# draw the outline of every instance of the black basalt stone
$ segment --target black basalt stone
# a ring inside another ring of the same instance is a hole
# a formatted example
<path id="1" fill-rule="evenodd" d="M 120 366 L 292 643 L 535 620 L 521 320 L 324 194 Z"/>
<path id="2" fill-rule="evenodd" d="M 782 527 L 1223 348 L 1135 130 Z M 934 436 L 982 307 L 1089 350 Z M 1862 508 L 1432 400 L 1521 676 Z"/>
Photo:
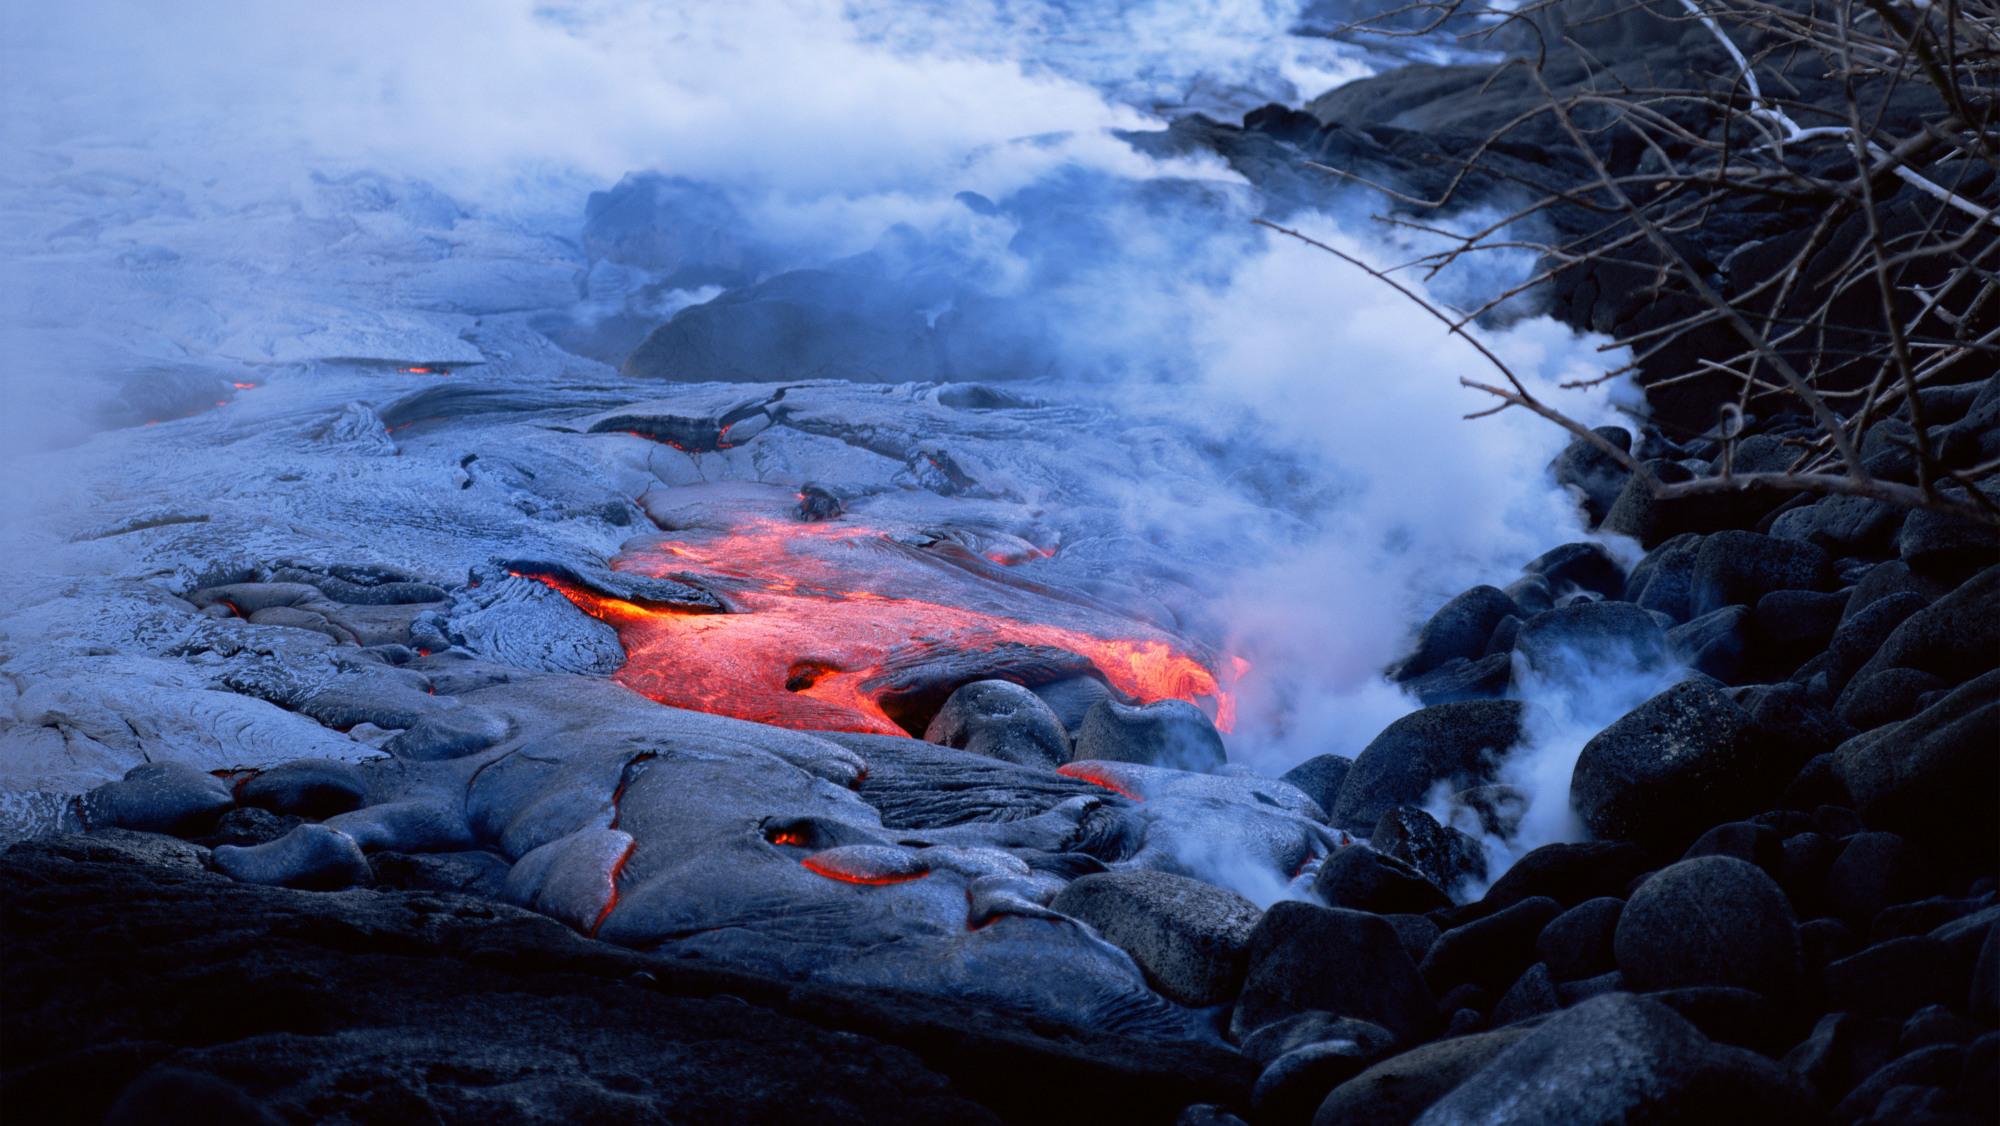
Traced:
<path id="1" fill-rule="evenodd" d="M 1922 898 L 1932 888 L 1932 866 L 1904 838 L 1889 832 L 1863 832 L 1848 838 L 1825 875 L 1828 900 L 1841 916 L 1864 928 L 1888 906 Z"/>
<path id="2" fill-rule="evenodd" d="M 1489 779 L 1495 759 L 1518 740 L 1522 705 L 1517 701 L 1460 701 L 1424 708 L 1391 724 L 1362 751 L 1349 771 L 1330 816 L 1335 826 L 1356 833 L 1368 833 L 1384 813 L 1403 804 L 1420 803 L 1438 782 L 1478 783 Z"/>
<path id="3" fill-rule="evenodd" d="M 1498 993 L 1535 959 L 1536 937 L 1562 910 L 1552 898 L 1536 897 L 1521 901 L 1485 917 L 1443 932 L 1419 968 L 1434 992 L 1441 993 L 1457 985 L 1470 983 Z"/>
<path id="4" fill-rule="evenodd" d="M 1821 975 L 1825 1002 L 1830 1009 L 1903 1020 L 1928 1004 L 1963 1005 L 1969 981 L 1943 941 L 1927 936 L 1913 936 L 1882 942 L 1825 965 Z"/>
<path id="5" fill-rule="evenodd" d="M 1403 682 L 1405 690 L 1426 706 L 1467 700 L 1494 699 L 1505 695 L 1512 681 L 1512 663 L 1508 652 L 1498 652 L 1473 660 L 1454 658 L 1421 675 Z"/>
<path id="6" fill-rule="evenodd" d="M 1659 621 L 1645 609 L 1627 602 L 1596 601 L 1570 603 L 1524 621 L 1515 641 L 1515 652 L 1538 678 L 1561 684 L 1584 684 L 1604 675 L 1605 670 L 1637 670 L 1661 667 L 1668 658 L 1668 641 Z"/>
<path id="7" fill-rule="evenodd" d="M 1008 681 L 977 681 L 955 690 L 926 728 L 924 736 L 927 741 L 1018 764 L 1052 769 L 1069 760 L 1071 750 L 1068 735 L 1054 712 L 1030 690 Z"/>
<path id="8" fill-rule="evenodd" d="M 1690 610 L 1697 616 L 1730 605 L 1753 605 L 1766 594 L 1780 590 L 1820 590 L 1830 585 L 1834 577 L 1831 557 L 1816 545 L 1738 530 L 1727 530 L 1706 537 L 1698 551 L 1692 581 Z"/>
<path id="9" fill-rule="evenodd" d="M 1643 608 L 1667 614 L 1677 620 L 1685 620 L 1691 616 L 1693 574 L 1702 536 L 1690 533 L 1676 536 L 1652 549 L 1633 569 L 1627 581 L 1624 597 Z"/>
<path id="10" fill-rule="evenodd" d="M 1577 438 L 1551 464 L 1550 468 L 1558 484 L 1574 489 L 1592 525 L 1602 520 L 1624 487 L 1631 473 L 1609 453 L 1593 442 Z M 1632 438 L 1630 432 L 1621 427 L 1599 427 L 1593 433 L 1620 449 L 1630 453 Z"/>
<path id="11" fill-rule="evenodd" d="M 1739 683 L 1749 662 L 1751 611 L 1745 606 L 1726 606 L 1702 615 L 1667 631 L 1667 642 L 1675 658 L 1695 670 L 1727 683 Z"/>
<path id="12" fill-rule="evenodd" d="M 1207 773 L 1227 763 L 1223 742 L 1212 721 L 1191 703 L 1173 698 L 1142 705 L 1127 705 L 1109 698 L 1093 705 L 1085 715 L 1076 738 L 1074 757 L 1080 759 L 1132 762 Z"/>
<path id="13" fill-rule="evenodd" d="M 1362 845 L 1339 849 L 1324 861 L 1312 884 L 1312 893 L 1328 906 L 1378 914 L 1419 914 L 1451 905 L 1449 899 L 1440 888 L 1407 863 Z"/>
<path id="14" fill-rule="evenodd" d="M 1267 1023 L 1301 1011 L 1316 1009 L 1381 1025 L 1406 1043 L 1421 1040 L 1435 1028 L 1438 1018 L 1435 1002 L 1392 928 L 1380 918 L 1361 912 L 1323 908 L 1291 901 L 1274 904 L 1259 922 L 1250 939 L 1247 977 L 1230 1022 L 1237 1039 Z"/>
<path id="15" fill-rule="evenodd" d="M 1529 573 L 1543 575 L 1557 593 L 1578 589 L 1592 592 L 1613 599 L 1620 597 L 1626 587 L 1626 576 L 1623 569 L 1600 544 L 1589 542 L 1576 542 L 1554 548 L 1526 564 L 1524 570 Z"/>
<path id="16" fill-rule="evenodd" d="M 1571 799 L 1585 823 L 1597 836 L 1680 846 L 1712 824 L 1762 809 L 1783 779 L 1773 777 L 1770 762 L 1753 747 L 1754 726 L 1750 716 L 1715 687 L 1688 680 L 1650 699 L 1590 739 L 1579 756 L 1571 780 Z"/>
<path id="17" fill-rule="evenodd" d="M 1344 1126 L 1357 1123 L 1403 1126 L 1417 1120 L 1427 1108 L 1466 1081 L 1512 1045 L 1527 1037 L 1529 1029 L 1519 1027 L 1455 1036 L 1390 1057 L 1333 1090 L 1321 1104 L 1312 1121 L 1314 1126 Z"/>
<path id="18" fill-rule="evenodd" d="M 1459 830 L 1442 826 L 1427 812 L 1413 806 L 1403 806 L 1384 814 L 1370 834 L 1370 844 L 1378 850 L 1405 862 L 1447 893 L 1467 878 L 1482 878 L 1487 868 L 1483 851 L 1478 841 Z"/>
<path id="19" fill-rule="evenodd" d="M 1801 955 L 1792 908 L 1777 884 L 1757 866 L 1730 857 L 1712 856 L 1680 861 L 1644 880 L 1626 905 L 1615 930 L 1614 948 L 1620 972 L 1634 988 L 1645 990 L 1698 986 L 1734 986 L 1785 997 L 1795 988 L 1801 974 Z"/>
<path id="20" fill-rule="evenodd" d="M 1596 897 L 1621 896 L 1632 879 L 1650 868 L 1646 852 L 1634 843 L 1618 841 L 1549 844 L 1530 851 L 1489 887 L 1486 897 L 1475 906 L 1486 914 L 1534 896 L 1546 896 L 1563 905 L 1573 905 Z"/>
<path id="21" fill-rule="evenodd" d="M 1403 663 L 1396 675 L 1398 680 L 1409 680 L 1422 675 L 1453 659 L 1476 659 L 1482 654 L 1495 626 L 1505 617 L 1518 614 L 1518 607 L 1505 593 L 1491 586 L 1476 586 L 1451 599 L 1426 622 L 1419 632 L 1414 652 Z"/>
<path id="22" fill-rule="evenodd" d="M 1806 1093 L 1776 1064 L 1745 1050 L 1711 1043 L 1694 1026 L 1660 1002 L 1622 993 L 1592 998 L 1547 1020 L 1493 1059 L 1422 1114 L 1423 1126 L 1454 1126 L 1493 1122 L 1802 1121 L 1811 1113 Z"/>
<path id="23" fill-rule="evenodd" d="M 1534 940 L 1535 953 L 1558 981 L 1574 981 L 1598 976 L 1616 969 L 1613 941 L 1618 919 L 1624 907 L 1623 900 L 1611 897 L 1599 897 L 1582 902 L 1550 920 Z"/>
<path id="24" fill-rule="evenodd" d="M 1352 759 L 1333 754 L 1323 754 L 1310 758 L 1287 771 L 1281 776 L 1281 780 L 1294 785 L 1314 800 L 1323 811 L 1331 811 L 1353 763 Z"/>
<path id="25" fill-rule="evenodd" d="M 1831 770 L 1857 810 L 1872 824 L 1942 848 L 1990 848 L 1990 830 L 2000 798 L 2000 757 L 1992 752 L 2000 738 L 2000 670 L 1973 679 L 1910 719 L 1853 737 L 1831 753 Z"/>

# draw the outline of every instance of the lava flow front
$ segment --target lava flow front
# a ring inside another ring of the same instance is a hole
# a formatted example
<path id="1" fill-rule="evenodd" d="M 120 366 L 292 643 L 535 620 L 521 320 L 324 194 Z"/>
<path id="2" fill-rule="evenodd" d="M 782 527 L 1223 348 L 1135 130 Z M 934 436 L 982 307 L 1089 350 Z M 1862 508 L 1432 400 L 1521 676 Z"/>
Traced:
<path id="1" fill-rule="evenodd" d="M 754 518 L 723 532 L 689 532 L 620 558 L 617 569 L 693 582 L 722 596 L 730 613 L 685 613 L 603 597 L 552 577 L 535 576 L 618 630 L 629 657 L 617 679 L 632 689 L 664 704 L 800 729 L 916 734 L 951 687 L 991 677 L 1034 685 L 1093 671 L 1125 695 L 1143 701 L 1180 697 L 1205 708 L 1225 732 L 1233 721 L 1233 701 L 1212 670 L 1175 638 L 1093 602 L 1026 579 L 948 540 L 893 536 L 871 527 Z"/>

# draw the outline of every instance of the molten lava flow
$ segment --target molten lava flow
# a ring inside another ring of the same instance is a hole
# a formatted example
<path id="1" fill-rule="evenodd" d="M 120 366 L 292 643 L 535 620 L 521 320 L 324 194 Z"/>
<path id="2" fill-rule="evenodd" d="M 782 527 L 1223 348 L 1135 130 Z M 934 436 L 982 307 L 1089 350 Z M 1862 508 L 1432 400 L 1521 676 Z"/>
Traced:
<path id="1" fill-rule="evenodd" d="M 898 676 L 944 676 L 959 668 L 979 674 L 982 653 L 1074 654 L 1128 696 L 1146 701 L 1177 697 L 1211 708 L 1219 728 L 1231 729 L 1235 704 L 1211 669 L 1170 636 L 1089 602 L 1016 578 L 963 550 L 936 550 L 850 523 L 797 523 L 761 517 L 724 532 L 690 532 L 626 556 L 614 566 L 656 577 L 681 577 L 717 592 L 731 607 L 728 613 L 691 614 L 604 597 L 548 575 L 529 576 L 559 591 L 586 612 L 616 627 L 629 654 L 619 682 L 664 704 L 800 729 L 906 733 L 885 708 Z"/>
<path id="2" fill-rule="evenodd" d="M 899 884 L 921 879 L 929 875 L 928 871 L 918 870 L 895 872 L 862 872 L 841 867 L 822 861 L 817 857 L 808 857 L 800 862 L 807 870 L 823 877 L 848 883 L 869 886 L 885 886 Z"/>
<path id="3" fill-rule="evenodd" d="M 1056 768 L 1058 773 L 1105 788 L 1135 801 L 1145 801 L 1144 797 L 1138 793 L 1108 776 L 1102 769 L 1089 762 L 1072 762 Z"/>

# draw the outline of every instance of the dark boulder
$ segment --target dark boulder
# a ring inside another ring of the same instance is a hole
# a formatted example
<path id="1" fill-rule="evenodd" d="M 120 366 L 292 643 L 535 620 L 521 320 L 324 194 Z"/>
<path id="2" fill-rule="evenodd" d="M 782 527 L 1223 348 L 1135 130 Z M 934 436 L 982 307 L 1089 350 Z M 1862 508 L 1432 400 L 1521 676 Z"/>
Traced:
<path id="1" fill-rule="evenodd" d="M 1529 795 L 1517 787 L 1495 784 L 1488 784 L 1459 791 L 1451 796 L 1452 820 L 1458 824 L 1460 810 L 1479 824 L 1480 832 L 1509 838 L 1514 835 L 1526 813 L 1530 802 Z"/>
<path id="2" fill-rule="evenodd" d="M 1919 710 L 1925 695 L 1950 687 L 1944 679 L 1918 668 L 1888 667 L 1866 672 L 1850 681 L 1839 695 L 1836 715 L 1842 723 L 1858 731 L 1867 731 L 1906 719 Z"/>
<path id="3" fill-rule="evenodd" d="M 1395 1045 L 1395 1038 L 1385 1030 L 1362 1021 L 1345 1021 L 1343 1031 L 1287 1052 L 1270 1063 L 1260 1075 L 1251 1093 L 1251 1108 L 1257 1122 L 1275 1124 L 1307 1124 L 1328 1092 L 1388 1054 Z"/>
<path id="4" fill-rule="evenodd" d="M 1755 603 L 1750 632 L 1752 646 L 1758 666 L 1780 675 L 1788 674 L 1814 654 L 1825 649 L 1842 619 L 1849 594 L 1782 589 L 1763 596 Z"/>
<path id="5" fill-rule="evenodd" d="M 1883 501 L 1857 496 L 1835 496 L 1782 512 L 1772 523 L 1771 534 L 1780 538 L 1810 542 L 1837 556 L 1861 555 L 1879 557 L 1890 552 L 1897 531 L 1904 520 L 1905 510 Z"/>
<path id="6" fill-rule="evenodd" d="M 1354 846 L 1337 850 L 1323 862 L 1312 884 L 1313 895 L 1331 907 L 1382 914 L 1419 914 L 1451 905 L 1449 899 L 1438 886 L 1405 862 L 1365 846 Z"/>
<path id="7" fill-rule="evenodd" d="M 1447 893 L 1465 880 L 1483 878 L 1486 871 L 1485 852 L 1477 840 L 1458 830 L 1440 825 L 1430 814 L 1414 806 L 1402 806 L 1383 815 L 1370 835 L 1370 844 L 1378 851 L 1403 861 Z"/>
<path id="8" fill-rule="evenodd" d="M 1624 905 L 1621 899 L 1599 896 L 1577 905 L 1551 919 L 1534 940 L 1534 952 L 1558 981 L 1576 981 L 1615 971 L 1616 964 L 1613 943 L 1616 926 Z"/>
<path id="9" fill-rule="evenodd" d="M 1422 962 L 1420 970 L 1433 992 L 1441 994 L 1460 984 L 1472 984 L 1498 993 L 1535 959 L 1536 938 L 1544 928 L 1562 912 L 1555 900 L 1536 896 L 1442 933 Z"/>
<path id="10" fill-rule="evenodd" d="M 1512 682 L 1512 663 L 1508 652 L 1498 652 L 1473 660 L 1454 658 L 1421 675 L 1403 682 L 1404 689 L 1426 706 L 1468 700 L 1495 699 L 1505 695 Z"/>
<path id="11" fill-rule="evenodd" d="M 141 831 L 193 835 L 213 826 L 221 815 L 236 803 L 229 786 L 221 779 L 192 766 L 173 762 L 149 762 L 131 768 L 121 780 L 100 785 L 84 794 L 76 804 L 85 828 L 121 828 Z"/>
<path id="12" fill-rule="evenodd" d="M 1317 803 L 1323 812 L 1332 810 L 1353 763 L 1351 759 L 1336 754 L 1322 754 L 1306 760 L 1282 774 L 1281 780 L 1291 784 L 1305 793 Z"/>
<path id="13" fill-rule="evenodd" d="M 1674 658 L 1691 668 L 1726 683 L 1739 683 L 1749 662 L 1751 612 L 1747 607 L 1736 605 L 1721 608 L 1702 615 L 1667 631 L 1666 638 Z"/>
<path id="14" fill-rule="evenodd" d="M 1928 936 L 1912 936 L 1881 942 L 1824 966 L 1821 976 L 1824 999 L 1829 1009 L 1902 1020 L 1928 1004 L 1961 1005 L 1966 1000 L 1968 978 L 1942 941 Z"/>
<path id="15" fill-rule="evenodd" d="M 1394 1037 L 1378 1025 L 1321 1011 L 1308 1010 L 1264 1025 L 1244 1038 L 1240 1046 L 1243 1055 L 1263 1068 L 1286 1054 L 1312 1044 L 1333 1040 L 1348 1040 L 1383 1043 L 1385 1047 L 1394 1045 Z"/>
<path id="16" fill-rule="evenodd" d="M 1522 973 L 1494 1005 L 1488 1021 L 1492 1026 L 1499 1027 L 1518 1023 L 1548 1014 L 1563 1007 L 1563 1000 L 1547 966 L 1541 963 L 1535 963 Z"/>
<path id="17" fill-rule="evenodd" d="M 1594 442 L 1576 439 L 1551 463 L 1550 468 L 1557 483 L 1572 490 L 1593 526 L 1603 519 L 1630 477 L 1630 470 Z M 1623 427 L 1598 427 L 1593 432 L 1619 449 L 1630 453 L 1632 437 Z"/>
<path id="18" fill-rule="evenodd" d="M 1856 672 L 1868 663 L 1891 633 L 1907 619 L 1929 604 L 1924 597 L 1912 591 L 1899 591 L 1873 601 L 1858 611 L 1852 609 L 1855 599 L 1850 599 L 1848 611 L 1826 644 L 1828 659 L 1825 667 L 1830 687 L 1837 691 L 1845 687 Z"/>
<path id="19" fill-rule="evenodd" d="M 1966 683 L 1910 719 L 1853 737 L 1831 754 L 1831 771 L 1862 815 L 1870 822 L 1917 840 L 1951 846 L 1990 849 L 1990 826 L 1994 823 L 1996 795 L 2000 795 L 2000 759 L 1993 750 L 2000 742 L 2000 672 L 1995 670 Z"/>
<path id="20" fill-rule="evenodd" d="M 1094 705 L 1112 696 L 1106 683 L 1094 676 L 1070 677 L 1033 688 L 1034 694 L 1050 707 L 1073 738 L 1079 731 L 1085 717 Z"/>
<path id="21" fill-rule="evenodd" d="M 1648 700 L 1592 738 L 1579 755 L 1571 780 L 1571 801 L 1593 833 L 1604 838 L 1634 840 L 1680 846 L 1711 825 L 1761 809 L 1783 779 L 1772 777 L 1771 763 L 1753 746 L 1754 726 L 1750 716 L 1713 685 L 1688 680 Z"/>
<path id="22" fill-rule="evenodd" d="M 1807 1096 L 1781 1067 L 1746 1050 L 1711 1043 L 1690 1023 L 1661 1003 L 1627 994 L 1607 994 L 1556 1015 L 1504 1050 L 1418 1118 L 1420 1126 L 1454 1126 L 1461 1123 L 1602 1123 L 1648 1121 L 1804 1121 L 1812 1111 Z"/>
<path id="23" fill-rule="evenodd" d="M 1554 548 L 1526 564 L 1523 571 L 1543 576 L 1557 595 L 1576 590 L 1589 591 L 1611 599 L 1619 598 L 1625 589 L 1626 579 L 1624 570 L 1601 545 L 1593 542 L 1576 542 Z"/>
<path id="24" fill-rule="evenodd" d="M 1152 870 L 1136 869 L 1088 875 L 1069 883 L 1050 904 L 1052 909 L 1090 925 L 1107 941 L 1130 954 L 1159 990 L 1176 1001 L 1195 1006 L 1217 1003 L 1234 993 L 1242 980 L 1250 935 L 1261 915 L 1254 904 L 1233 892 L 1182 876 Z"/>
<path id="25" fill-rule="evenodd" d="M 1598 601 L 1575 603 L 1542 613 L 1524 622 L 1516 638 L 1515 651 L 1540 680 L 1565 685 L 1585 685 L 1602 676 L 1606 670 L 1639 670 L 1663 667 L 1668 657 L 1666 634 L 1652 613 L 1628 602 Z"/>
<path id="26" fill-rule="evenodd" d="M 1517 701 L 1465 701 L 1427 707 L 1394 722 L 1364 748 L 1347 775 L 1331 814 L 1332 825 L 1356 833 L 1368 833 L 1383 814 L 1401 805 L 1422 802 L 1438 782 L 1455 782 L 1461 786 L 1489 780 L 1495 760 L 1519 738 L 1522 705 Z"/>
<path id="27" fill-rule="evenodd" d="M 1897 554 L 1914 570 L 1952 580 L 1965 576 L 2000 562 L 2000 528 L 1955 514 L 1919 509 L 1910 513 L 1896 536 Z M 2000 495 L 2000 482 L 1990 481 L 1981 485 L 1989 500 Z M 1963 501 L 1968 495 L 1962 487 L 1947 486 L 1940 492 Z"/>
<path id="28" fill-rule="evenodd" d="M 1775 1059 L 1796 1043 L 1801 1031 L 1787 1011 L 1755 990 L 1725 986 L 1692 986 L 1651 992 L 1644 995 L 1670 1007 L 1713 1041 L 1745 1048 Z"/>
<path id="29" fill-rule="evenodd" d="M 1212 721 L 1195 706 L 1184 700 L 1168 699 L 1142 705 L 1129 705 L 1107 698 L 1089 708 L 1076 737 L 1074 757 L 1079 760 L 1102 760 L 1132 762 L 1197 772 L 1210 772 L 1227 763 L 1223 742 Z"/>
<path id="30" fill-rule="evenodd" d="M 1698 550 L 1692 581 L 1690 609 L 1697 616 L 1731 605 L 1753 605 L 1768 593 L 1781 590 L 1823 590 L 1835 580 L 1831 557 L 1817 545 L 1738 530 L 1717 532 L 1704 540 Z"/>
<path id="31" fill-rule="evenodd" d="M 1435 1002 L 1391 926 L 1376 916 L 1288 901 L 1271 906 L 1250 937 L 1247 977 L 1231 1019 L 1231 1030 L 1238 1040 L 1267 1023 L 1305 1010 L 1320 1010 L 1379 1024 L 1405 1042 L 1421 1041 L 1437 1023 Z"/>
<path id="32" fill-rule="evenodd" d="M 1755 865 L 1728 857 L 1712 856 L 1680 861 L 1644 880 L 1625 906 L 1615 930 L 1614 947 L 1619 970 L 1634 988 L 1644 990 L 1713 985 L 1740 987 L 1785 997 L 1797 986 L 1801 971 L 1801 954 L 1792 907 L 1774 880 Z"/>
<path id="33" fill-rule="evenodd" d="M 1841 916 L 1865 928 L 1881 911 L 1889 906 L 1922 898 L 1932 887 L 1932 866 L 1902 837 L 1886 832 L 1863 832 L 1848 838 L 1826 874 L 1827 899 Z"/>
<path id="34" fill-rule="evenodd" d="M 1567 907 L 1597 897 L 1622 896 L 1628 884 L 1650 867 L 1645 850 L 1625 840 L 1596 842 L 1560 843 L 1542 846 L 1524 855 L 1488 889 L 1487 895 L 1475 906 L 1486 914 L 1534 896 L 1546 896 Z"/>
<path id="35" fill-rule="evenodd" d="M 1630 478 L 1604 518 L 1600 530 L 1631 536 L 1649 549 L 1684 533 L 1705 533 L 1751 526 L 1781 501 L 1771 493 L 1725 492 L 1666 498 L 1656 497 L 1649 486 L 1636 475 Z M 1665 484 L 1679 484 L 1695 479 L 1695 472 L 1678 462 L 1654 459 L 1643 463 Z"/>
<path id="36" fill-rule="evenodd" d="M 1783 866 L 1783 843 L 1781 835 L 1771 827 L 1744 821 L 1738 821 L 1716 826 L 1701 835 L 1683 854 L 1683 860 L 1704 856 L 1727 856 L 1755 864 L 1774 877 L 1778 876 Z"/>
<path id="37" fill-rule="evenodd" d="M 1451 599 L 1426 622 L 1419 632 L 1414 652 L 1402 664 L 1396 675 L 1398 680 L 1411 680 L 1453 659 L 1476 659 L 1482 655 L 1495 626 L 1504 618 L 1518 614 L 1518 607 L 1506 594 L 1492 586 L 1477 586 Z"/>
<path id="38" fill-rule="evenodd" d="M 1856 678 L 1882 668 L 1903 667 L 1927 671 L 1955 684 L 2000 665 L 2000 565 L 1986 570 L 1900 623 L 1856 674 Z"/>
<path id="39" fill-rule="evenodd" d="M 1693 534 L 1681 534 L 1655 547 L 1632 569 L 1623 596 L 1645 609 L 1667 614 L 1677 620 L 1685 620 L 1691 617 L 1693 573 L 1703 537 Z"/>
<path id="40" fill-rule="evenodd" d="M 1350 1126 L 1354 1124 L 1380 1124 L 1384 1126 L 1405 1126 L 1508 1048 L 1528 1035 L 1529 1029 L 1513 1028 L 1459 1036 L 1426 1045 L 1388 1058 L 1331 1091 L 1313 1118 L 1313 1126 Z"/>
<path id="41" fill-rule="evenodd" d="M 923 733 L 927 741 L 1022 765 L 1053 769 L 1070 759 L 1069 738 L 1056 714 L 1030 690 L 1009 681 L 976 681 L 954 691 Z"/>

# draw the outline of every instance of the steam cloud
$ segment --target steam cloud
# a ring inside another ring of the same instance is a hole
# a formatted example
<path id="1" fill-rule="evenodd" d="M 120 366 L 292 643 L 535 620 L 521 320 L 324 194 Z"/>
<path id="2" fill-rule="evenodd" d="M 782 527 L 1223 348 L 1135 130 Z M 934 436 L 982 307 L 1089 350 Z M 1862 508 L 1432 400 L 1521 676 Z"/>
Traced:
<path id="1" fill-rule="evenodd" d="M 610 2 L 287 5 L 95 1 L 10 8 L 1 59 L 8 74 L 0 244 L 8 260 L 8 399 L 77 417 L 113 373 L 137 364 L 251 355 L 298 331 L 297 306 L 381 316 L 382 291 L 295 257 L 287 224 L 319 221 L 328 184 L 364 170 L 378 177 L 406 220 L 429 207 L 446 216 L 437 236 L 571 257 L 586 194 L 642 169 L 706 184 L 728 200 L 774 270 L 867 250 L 898 224 L 958 279 L 999 297 L 1031 296 L 1065 358 L 1063 375 L 1116 397 L 1133 412 L 1203 429 L 1220 450 L 1202 495 L 1188 496 L 1184 480 L 1124 483 L 1129 531 L 1182 543 L 1216 590 L 1209 624 L 1254 665 L 1233 756 L 1268 772 L 1326 750 L 1351 754 L 1412 703 L 1381 678 L 1413 623 L 1465 585 L 1504 577 L 1577 524 L 1574 504 L 1539 474 L 1563 435 L 1527 416 L 1463 421 L 1488 402 L 1456 379 L 1484 373 L 1474 353 L 1393 292 L 1315 250 L 1252 227 L 1256 196 L 1219 161 L 1144 157 L 1113 132 L 1159 128 L 1163 111 L 1238 112 L 1267 100 L 1300 101 L 1367 68 L 1346 49 L 1285 35 L 1297 5 L 1249 0 L 908 4 L 757 0 L 662 6 Z M 1488 334 L 1490 344 L 1573 415 L 1607 419 L 1610 403 L 1554 385 L 1603 368 L 1593 341 L 1530 317 Z M 1059 203 L 1079 220 L 1061 272 L 1009 248 L 1018 221 L 961 203 L 961 193 Z M 1379 202 L 1357 191 L 1326 212 L 1289 218 L 1315 236 L 1384 263 L 1410 253 L 1365 216 Z M 1519 260 L 1440 281 L 1462 297 L 1523 277 Z M 0 493 L 41 504 L 60 494 L 12 464 Z M 172 268 L 156 275 L 117 268 L 116 254 L 152 251 Z M 587 288 L 563 297 L 580 320 L 604 314 Z M 16 437 L 52 434 L 46 419 L 15 414 Z M 77 223 L 95 224 L 88 249 L 63 241 Z M 1554 772 L 1525 762 L 1523 778 L 1555 786 Z M 678 293 L 658 313 L 713 293 Z"/>

